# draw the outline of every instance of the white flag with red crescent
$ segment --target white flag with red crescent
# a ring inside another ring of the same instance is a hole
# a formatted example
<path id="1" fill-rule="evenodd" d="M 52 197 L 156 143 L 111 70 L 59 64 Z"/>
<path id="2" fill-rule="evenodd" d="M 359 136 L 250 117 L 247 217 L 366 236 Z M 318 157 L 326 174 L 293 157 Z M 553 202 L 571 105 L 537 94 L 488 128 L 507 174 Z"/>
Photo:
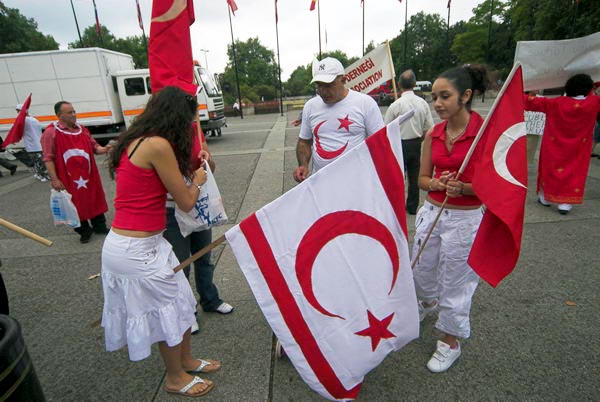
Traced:
<path id="1" fill-rule="evenodd" d="M 293 189 L 259 210 L 226 233 L 227 239 L 266 318 L 290 359 L 305 382 L 322 396 L 331 399 L 353 399 L 357 397 L 365 375 L 382 361 L 388 353 L 399 349 L 419 335 L 419 324 L 416 299 L 409 258 L 405 209 L 403 161 L 399 124 L 412 116 L 410 112 L 391 123 Z"/>

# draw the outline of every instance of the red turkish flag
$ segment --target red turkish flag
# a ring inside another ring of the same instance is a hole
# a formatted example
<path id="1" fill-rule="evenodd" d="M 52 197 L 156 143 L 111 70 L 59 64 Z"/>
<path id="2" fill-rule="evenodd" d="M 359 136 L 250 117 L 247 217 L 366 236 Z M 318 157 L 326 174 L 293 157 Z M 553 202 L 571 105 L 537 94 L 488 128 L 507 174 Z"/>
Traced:
<path id="1" fill-rule="evenodd" d="M 25 125 L 25 120 L 27 113 L 29 107 L 31 102 L 31 94 L 29 94 L 28 98 L 27 98 L 18 114 L 16 119 L 7 136 L 3 143 L 3 148 L 11 144 L 19 142 L 23 136 Z"/>
<path id="2" fill-rule="evenodd" d="M 192 50 L 189 27 L 195 20 L 192 0 L 153 0 L 150 34 L 148 60 L 149 64 L 152 91 L 156 92 L 167 86 L 176 86 L 193 96 L 197 93 L 197 87 L 194 83 Z"/>
<path id="3" fill-rule="evenodd" d="M 310 11 L 311 11 L 315 10 L 316 5 L 316 1 L 318 0 L 311 0 Z"/>
<path id="4" fill-rule="evenodd" d="M 478 275 L 494 287 L 514 269 L 520 253 L 527 185 L 526 134 L 524 119 L 524 110 L 522 68 L 518 65 L 511 74 L 483 126 L 483 132 L 478 147 L 479 157 L 472 182 L 474 191 L 485 206 L 486 210 L 471 250 L 468 262 Z"/>
<path id="5" fill-rule="evenodd" d="M 237 5 L 234 0 L 227 0 L 227 2 L 231 10 L 235 17 L 235 11 L 239 10 L 238 9 Z"/>

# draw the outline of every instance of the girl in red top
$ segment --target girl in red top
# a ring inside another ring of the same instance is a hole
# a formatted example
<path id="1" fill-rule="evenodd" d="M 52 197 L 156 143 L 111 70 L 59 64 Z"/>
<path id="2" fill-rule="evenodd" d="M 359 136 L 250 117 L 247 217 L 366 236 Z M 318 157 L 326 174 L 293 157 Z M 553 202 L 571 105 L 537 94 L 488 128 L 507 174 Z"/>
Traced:
<path id="1" fill-rule="evenodd" d="M 120 136 L 110 161 L 110 172 L 116 175 L 115 219 L 102 249 L 102 277 L 104 297 L 102 324 L 105 330 L 106 349 L 112 351 L 127 346 L 131 361 L 142 360 L 150 355 L 152 343 L 159 342 L 160 353 L 165 363 L 167 372 L 165 386 L 167 392 L 196 396 L 204 395 L 213 388 L 212 382 L 193 375 L 220 369 L 220 362 L 194 359 L 191 354 L 190 328 L 195 321 L 196 301 L 182 270 L 174 274 L 173 269 L 179 263 L 169 243 L 162 236 L 166 223 L 166 196 L 168 191 L 182 211 L 190 211 L 196 202 L 201 186 L 206 180 L 206 172 L 201 168 L 194 171 L 191 166 L 190 155 L 193 134 L 190 123 L 193 119 L 197 108 L 196 98 L 188 95 L 176 87 L 165 87 L 150 99 L 144 111 L 126 132 Z M 183 176 L 191 177 L 191 185 L 186 185 Z"/>
<path id="2" fill-rule="evenodd" d="M 471 300 L 480 279 L 467 263 L 469 253 L 482 217 L 481 203 L 475 194 L 470 183 L 473 173 L 472 167 L 468 167 L 457 180 L 456 175 L 483 121 L 479 114 L 471 110 L 471 103 L 475 90 L 485 91 L 487 82 L 485 67 L 469 65 L 445 71 L 434 83 L 432 89 L 435 110 L 443 121 L 432 128 L 427 134 L 423 142 L 419 178 L 419 187 L 428 192 L 426 201 L 417 214 L 413 254 L 416 255 L 446 196 L 448 200 L 443 211 L 413 272 L 419 304 L 420 319 L 435 311 L 439 311 L 436 327 L 445 335 L 437 343 L 437 349 L 426 366 L 433 372 L 442 372 L 448 369 L 460 355 L 461 350 L 458 338 L 468 338 L 470 334 L 470 324 L 469 320 Z"/>

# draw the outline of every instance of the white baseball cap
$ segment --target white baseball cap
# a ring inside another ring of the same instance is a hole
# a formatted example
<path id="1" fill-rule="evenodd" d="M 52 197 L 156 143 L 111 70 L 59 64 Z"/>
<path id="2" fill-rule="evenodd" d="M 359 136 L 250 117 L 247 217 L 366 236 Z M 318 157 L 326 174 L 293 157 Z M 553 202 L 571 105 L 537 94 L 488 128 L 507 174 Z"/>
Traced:
<path id="1" fill-rule="evenodd" d="M 336 77 L 345 74 L 343 66 L 340 61 L 332 57 L 328 57 L 320 61 L 314 59 L 312 68 L 313 72 L 313 78 L 311 83 L 319 82 L 326 83 L 330 83 L 334 81 Z"/>
<path id="2" fill-rule="evenodd" d="M 17 111 L 21 111 L 22 107 L 23 109 L 23 104 L 19 103 L 21 104 L 16 105 L 16 109 Z"/>

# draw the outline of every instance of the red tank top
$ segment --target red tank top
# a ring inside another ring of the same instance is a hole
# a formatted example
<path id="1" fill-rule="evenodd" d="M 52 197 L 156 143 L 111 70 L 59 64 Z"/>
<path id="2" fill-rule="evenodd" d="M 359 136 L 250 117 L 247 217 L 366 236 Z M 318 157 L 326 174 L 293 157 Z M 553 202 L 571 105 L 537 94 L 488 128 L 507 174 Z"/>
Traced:
<path id="1" fill-rule="evenodd" d="M 457 139 L 450 152 L 445 146 L 447 120 L 434 126 L 432 133 L 431 157 L 434 168 L 434 178 L 439 178 L 443 171 L 457 172 L 459 169 L 479 129 L 483 123 L 482 117 L 477 112 L 471 112 L 471 116 L 465 132 L 461 137 Z M 464 206 L 477 206 L 482 204 L 476 195 L 464 195 L 456 198 L 449 198 L 447 203 L 451 205 Z M 474 154 L 471 159 L 465 170 L 460 176 L 459 180 L 465 183 L 471 183 L 474 171 L 474 160 L 477 154 Z M 444 201 L 446 195 L 445 191 L 429 191 L 430 198 L 440 203 Z"/>
<path id="2" fill-rule="evenodd" d="M 163 230 L 166 226 L 166 207 L 165 207 L 167 191 L 155 170 L 138 167 L 131 162 L 126 151 L 121 154 L 119 165 L 116 170 L 116 194 L 114 202 L 115 214 L 112 226 L 123 230 L 152 231 Z"/>

